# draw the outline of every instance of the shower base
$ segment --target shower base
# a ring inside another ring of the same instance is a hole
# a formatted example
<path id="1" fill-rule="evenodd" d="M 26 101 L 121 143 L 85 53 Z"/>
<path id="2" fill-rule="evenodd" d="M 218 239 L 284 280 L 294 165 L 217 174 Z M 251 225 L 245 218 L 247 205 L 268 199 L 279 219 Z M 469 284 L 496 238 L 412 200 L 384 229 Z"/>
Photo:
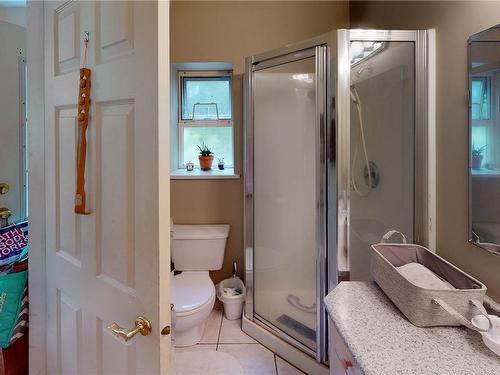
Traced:
<path id="1" fill-rule="evenodd" d="M 312 357 L 292 345 L 281 339 L 264 327 L 264 325 L 257 321 L 252 321 L 243 316 L 242 319 L 242 330 L 247 334 L 284 359 L 307 374 L 316 375 L 328 375 L 330 371 L 328 367 L 318 362 Z"/>

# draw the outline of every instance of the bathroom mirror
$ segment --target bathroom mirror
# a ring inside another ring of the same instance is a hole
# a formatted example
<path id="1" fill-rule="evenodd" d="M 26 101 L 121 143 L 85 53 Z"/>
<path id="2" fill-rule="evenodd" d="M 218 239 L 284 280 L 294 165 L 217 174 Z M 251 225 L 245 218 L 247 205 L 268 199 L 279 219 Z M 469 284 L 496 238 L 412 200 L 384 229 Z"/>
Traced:
<path id="1" fill-rule="evenodd" d="M 468 43 L 469 113 L 469 242 L 500 256 L 500 24 L 470 37 Z"/>
<path id="2" fill-rule="evenodd" d="M 27 73 L 25 56 L 26 48 L 26 9 L 22 7 L 6 7 L 0 7 L 0 137 L 0 228 L 14 224 L 22 223 L 27 220 L 28 212 L 27 205 L 28 201 L 27 186 L 27 126 L 26 119 L 27 115 L 26 84 Z"/>

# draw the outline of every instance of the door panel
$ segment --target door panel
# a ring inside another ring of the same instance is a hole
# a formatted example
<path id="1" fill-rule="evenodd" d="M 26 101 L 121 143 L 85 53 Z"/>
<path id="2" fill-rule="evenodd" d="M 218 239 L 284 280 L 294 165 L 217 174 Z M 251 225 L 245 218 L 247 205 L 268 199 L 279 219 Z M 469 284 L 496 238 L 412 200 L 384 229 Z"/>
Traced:
<path id="1" fill-rule="evenodd" d="M 133 12 L 133 2 L 121 2 L 117 4 L 113 4 L 109 2 L 101 2 L 96 8 L 96 33 L 99 37 L 96 41 L 96 63 L 99 64 L 133 53 L 134 48 L 133 37 L 134 33 Z M 121 19 L 120 24 L 115 26 L 112 20 L 116 18 Z"/>
<path id="2" fill-rule="evenodd" d="M 54 19 L 54 70 L 56 76 L 79 70 L 80 64 L 80 6 L 79 2 L 73 2 L 64 4 L 56 8 L 53 15 Z"/>
<path id="3" fill-rule="evenodd" d="M 168 359 L 160 358 L 160 352 L 169 354 L 170 336 L 161 336 L 160 331 L 170 320 L 168 288 L 169 277 L 168 266 L 162 267 L 160 263 L 169 264 L 169 238 L 161 233 L 160 221 L 168 233 L 168 199 L 159 199 L 169 195 L 167 179 L 168 168 L 160 170 L 160 165 L 168 165 L 165 152 L 160 159 L 160 149 L 168 149 L 168 137 L 159 137 L 159 97 L 166 94 L 159 86 L 159 75 L 162 70 L 168 74 L 168 60 L 164 67 L 158 68 L 158 19 L 160 6 L 168 24 L 168 7 L 154 2 L 48 2 L 45 6 L 45 96 L 46 132 L 45 136 L 46 204 L 47 356 L 47 374 L 123 374 L 167 372 Z M 84 61 L 83 32 L 90 31 L 87 67 L 92 70 L 90 122 L 87 135 L 86 193 L 89 215 L 74 215 L 74 202 L 76 170 L 77 121 L 79 69 Z M 148 337 L 138 335 L 126 343 L 111 333 L 107 327 L 114 322 L 124 328 L 133 328 L 135 318 L 141 314 L 151 321 L 152 331 Z"/>
<path id="4" fill-rule="evenodd" d="M 99 205 L 97 223 L 97 275 L 103 281 L 110 283 L 121 290 L 131 294 L 135 294 L 135 256 L 136 252 L 135 233 L 135 206 L 138 199 L 134 193 L 135 180 L 134 175 L 135 154 L 134 125 L 134 102 L 121 102 L 111 103 L 97 103 L 95 117 L 97 129 L 96 149 L 98 162 L 96 168 L 97 201 Z"/>
<path id="5" fill-rule="evenodd" d="M 75 179 L 75 158 L 60 158 L 59 155 L 71 155 L 75 150 L 77 137 L 76 124 L 77 109 L 74 105 L 60 110 L 56 110 L 55 127 L 56 166 L 55 169 L 56 191 L 56 250 L 69 261 L 74 263 L 76 267 L 81 267 L 81 238 L 76 234 L 79 232 L 77 228 L 81 225 L 80 217 L 75 215 L 72 211 L 66 208 L 73 205 L 74 201 L 74 192 L 76 188 Z"/>

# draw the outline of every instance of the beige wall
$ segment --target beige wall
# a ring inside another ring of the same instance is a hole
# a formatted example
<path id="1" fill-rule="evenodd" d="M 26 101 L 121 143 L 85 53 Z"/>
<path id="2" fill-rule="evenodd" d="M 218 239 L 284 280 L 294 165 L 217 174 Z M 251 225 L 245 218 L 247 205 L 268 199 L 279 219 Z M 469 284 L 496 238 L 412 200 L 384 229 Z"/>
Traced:
<path id="1" fill-rule="evenodd" d="M 0 181 L 10 184 L 10 191 L 6 194 L 0 196 L 0 207 L 8 207 L 12 212 L 11 221 L 18 221 L 21 217 L 21 194 L 22 190 L 21 181 L 21 165 L 22 161 L 20 150 L 20 111 L 19 88 L 20 84 L 19 77 L 19 49 L 25 54 L 26 38 L 26 28 L 0 20 L 0 135 Z"/>
<path id="2" fill-rule="evenodd" d="M 348 27 L 348 4 L 344 2 L 316 2 L 312 1 L 298 2 L 249 2 L 245 1 L 211 2 L 173 1 L 171 11 L 171 62 L 200 62 L 220 61 L 232 63 L 234 67 L 234 117 L 235 139 L 235 160 L 237 171 L 241 172 L 243 133 L 242 113 L 243 79 L 245 57 L 318 35 L 336 28 Z M 171 180 L 171 213 L 175 223 L 230 223 L 231 229 L 223 269 L 213 275 L 215 282 L 230 275 L 232 261 L 237 260 L 240 273 L 243 267 L 243 190 L 242 179 L 236 180 Z"/>
<path id="3" fill-rule="evenodd" d="M 500 23 L 500 2 L 482 2 L 478 1 L 458 2 L 423 2 L 391 1 L 389 2 L 350 2 L 351 28 L 421 29 L 435 28 L 437 33 L 437 148 L 438 152 L 437 169 L 438 180 L 437 195 L 437 240 L 438 253 L 479 279 L 487 285 L 491 296 L 500 301 L 500 257 L 496 257 L 468 244 L 467 179 L 468 154 L 467 101 L 467 38 L 472 34 Z"/>
<path id="4" fill-rule="evenodd" d="M 26 9 L 28 8 L 22 7 L 14 8 L 8 7 L 0 8 L 0 21 L 2 21 L 17 25 L 25 28 L 27 27 L 26 20 Z"/>

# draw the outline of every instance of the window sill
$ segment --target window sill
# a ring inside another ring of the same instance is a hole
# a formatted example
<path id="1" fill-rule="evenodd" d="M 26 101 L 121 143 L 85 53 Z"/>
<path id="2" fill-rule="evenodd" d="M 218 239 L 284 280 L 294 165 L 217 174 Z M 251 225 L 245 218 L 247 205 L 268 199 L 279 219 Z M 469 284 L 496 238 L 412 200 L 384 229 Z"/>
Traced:
<path id="1" fill-rule="evenodd" d="M 204 171 L 199 169 L 195 169 L 192 171 L 188 171 L 185 169 L 177 169 L 170 172 L 170 180 L 179 179 L 239 179 L 240 175 L 235 174 L 233 168 L 228 168 L 223 170 L 213 169 L 208 171 Z"/>
<path id="2" fill-rule="evenodd" d="M 477 177 L 482 178 L 486 178 L 491 177 L 496 178 L 500 177 L 500 170 L 496 169 L 482 169 L 478 170 L 474 169 L 471 169 L 471 174 L 473 178 Z"/>

